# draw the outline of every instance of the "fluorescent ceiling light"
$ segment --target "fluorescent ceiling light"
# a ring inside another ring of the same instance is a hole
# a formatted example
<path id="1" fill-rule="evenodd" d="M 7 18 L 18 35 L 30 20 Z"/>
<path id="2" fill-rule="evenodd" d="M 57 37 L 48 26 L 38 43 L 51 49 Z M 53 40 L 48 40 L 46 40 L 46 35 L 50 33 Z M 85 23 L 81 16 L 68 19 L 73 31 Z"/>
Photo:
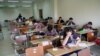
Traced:
<path id="1" fill-rule="evenodd" d="M 0 2 L 3 2 L 3 0 L 0 0 Z"/>
<path id="2" fill-rule="evenodd" d="M 22 7 L 31 7 L 31 5 L 22 5 Z"/>
<path id="3" fill-rule="evenodd" d="M 24 3 L 32 3 L 32 1 L 21 1 Z"/>
<path id="4" fill-rule="evenodd" d="M 16 5 L 10 5 L 7 7 L 16 7 Z"/>
<path id="5" fill-rule="evenodd" d="M 18 1 L 13 1 L 15 0 L 11 1 L 13 0 L 8 0 L 8 2 L 20 2 Z"/>

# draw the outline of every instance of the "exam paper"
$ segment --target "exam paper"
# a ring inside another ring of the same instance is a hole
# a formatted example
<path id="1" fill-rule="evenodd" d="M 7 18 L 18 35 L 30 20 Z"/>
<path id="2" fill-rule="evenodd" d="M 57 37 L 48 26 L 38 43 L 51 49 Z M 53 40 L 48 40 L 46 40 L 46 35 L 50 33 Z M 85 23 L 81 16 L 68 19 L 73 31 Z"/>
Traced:
<path id="1" fill-rule="evenodd" d="M 49 45 L 49 41 L 43 41 L 42 44 L 44 46 Z"/>
<path id="2" fill-rule="evenodd" d="M 79 46 L 82 47 L 87 47 L 89 46 L 85 43 L 79 43 Z"/>

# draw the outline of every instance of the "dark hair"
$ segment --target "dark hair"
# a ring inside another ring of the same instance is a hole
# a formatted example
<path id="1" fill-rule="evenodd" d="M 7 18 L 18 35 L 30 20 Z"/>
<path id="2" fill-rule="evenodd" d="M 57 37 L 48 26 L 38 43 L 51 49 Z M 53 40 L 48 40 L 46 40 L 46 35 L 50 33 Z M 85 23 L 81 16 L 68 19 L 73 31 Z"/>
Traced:
<path id="1" fill-rule="evenodd" d="M 73 32 L 73 29 L 70 27 L 66 27 L 64 28 L 63 37 L 64 37 L 63 40 L 65 38 L 67 34 L 65 33 L 69 32 Z"/>
<path id="2" fill-rule="evenodd" d="M 21 12 L 18 16 L 18 18 L 21 18 L 22 17 Z"/>
<path id="3" fill-rule="evenodd" d="M 35 23 L 36 21 L 36 19 L 33 19 L 32 22 Z"/>
<path id="4" fill-rule="evenodd" d="M 49 19 L 53 19 L 51 16 Z"/>
<path id="5" fill-rule="evenodd" d="M 23 19 L 26 19 L 24 16 Z"/>
<path id="6" fill-rule="evenodd" d="M 24 23 L 21 25 L 25 26 L 27 24 Z"/>
<path id="7" fill-rule="evenodd" d="M 54 28 L 53 27 L 52 25 L 48 25 L 47 28 L 48 31 L 50 31 Z"/>
<path id="8" fill-rule="evenodd" d="M 70 16 L 69 20 L 73 20 L 72 16 L 71 18 Z"/>
<path id="9" fill-rule="evenodd" d="M 58 18 L 63 18 L 61 16 Z"/>
<path id="10" fill-rule="evenodd" d="M 48 17 L 45 19 L 49 20 L 50 19 L 54 19 L 52 17 Z"/>
<path id="11" fill-rule="evenodd" d="M 88 22 L 89 25 L 92 25 L 92 22 Z"/>

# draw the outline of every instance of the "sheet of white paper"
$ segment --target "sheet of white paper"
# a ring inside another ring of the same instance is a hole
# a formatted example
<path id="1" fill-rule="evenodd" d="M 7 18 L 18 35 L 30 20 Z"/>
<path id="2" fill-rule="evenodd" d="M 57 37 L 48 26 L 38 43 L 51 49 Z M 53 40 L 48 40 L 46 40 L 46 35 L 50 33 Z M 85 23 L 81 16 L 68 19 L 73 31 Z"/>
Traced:
<path id="1" fill-rule="evenodd" d="M 79 46 L 82 47 L 87 47 L 89 46 L 85 43 L 79 43 Z"/>
<path id="2" fill-rule="evenodd" d="M 79 43 L 78 46 L 82 47 L 85 48 L 83 47 L 87 47 L 89 46 L 85 43 Z M 75 47 L 76 45 L 72 43 L 68 44 L 69 47 Z"/>
<path id="3" fill-rule="evenodd" d="M 36 35 L 36 38 L 42 38 L 44 37 L 40 35 Z"/>
<path id="4" fill-rule="evenodd" d="M 42 44 L 44 46 L 49 45 L 49 41 L 43 41 Z"/>
<path id="5" fill-rule="evenodd" d="M 68 46 L 70 47 L 74 47 L 75 45 L 76 44 L 69 43 Z"/>

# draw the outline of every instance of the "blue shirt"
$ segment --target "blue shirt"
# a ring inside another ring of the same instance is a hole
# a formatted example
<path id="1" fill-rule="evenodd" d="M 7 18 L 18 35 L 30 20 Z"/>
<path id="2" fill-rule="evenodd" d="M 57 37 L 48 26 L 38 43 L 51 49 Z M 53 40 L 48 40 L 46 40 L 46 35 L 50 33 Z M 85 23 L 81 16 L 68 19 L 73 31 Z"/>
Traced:
<path id="1" fill-rule="evenodd" d="M 70 43 L 74 42 L 78 39 L 76 38 L 80 36 L 76 33 L 74 33 L 68 40 L 67 44 Z"/>

